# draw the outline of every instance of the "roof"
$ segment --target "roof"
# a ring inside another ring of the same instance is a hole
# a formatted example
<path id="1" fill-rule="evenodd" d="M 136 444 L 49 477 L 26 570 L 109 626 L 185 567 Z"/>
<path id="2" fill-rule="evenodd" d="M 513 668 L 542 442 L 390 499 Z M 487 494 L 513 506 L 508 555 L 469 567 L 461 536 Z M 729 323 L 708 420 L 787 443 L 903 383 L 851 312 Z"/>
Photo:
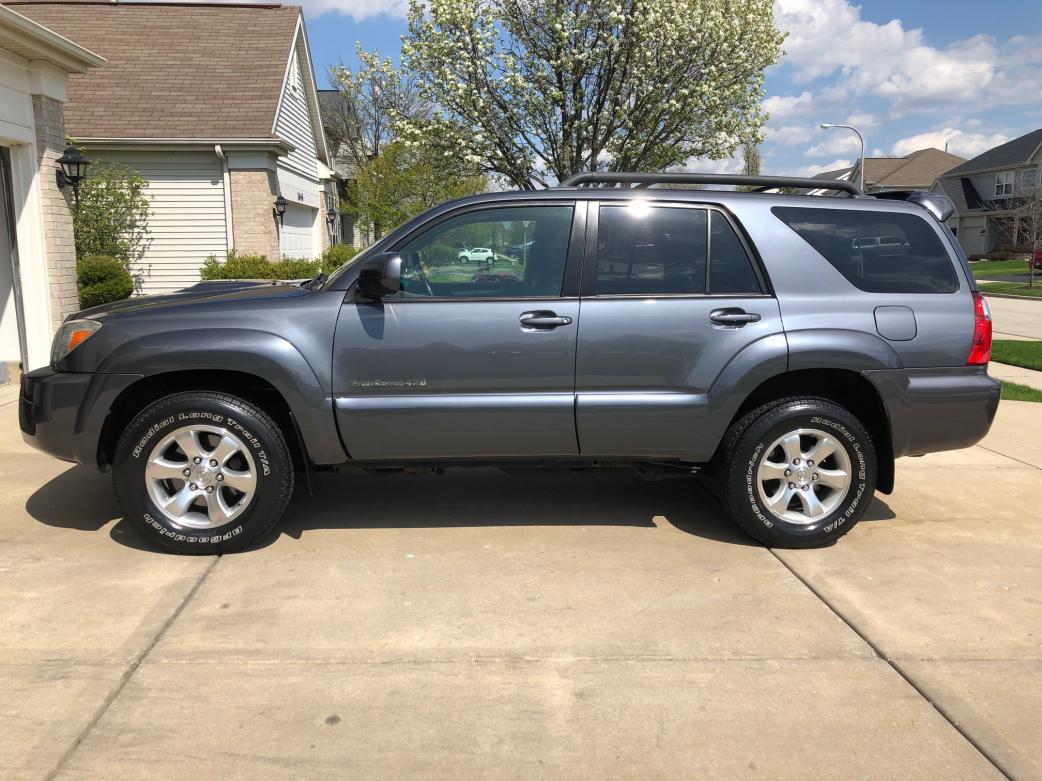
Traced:
<path id="1" fill-rule="evenodd" d="M 1017 138 L 988 150 L 980 155 L 947 172 L 947 175 L 958 175 L 1019 165 L 1027 162 L 1042 144 L 1042 127 Z"/>
<path id="2" fill-rule="evenodd" d="M 928 187 L 939 177 L 965 161 L 964 158 L 933 148 L 926 148 L 902 157 L 869 157 L 865 159 L 865 187 L 899 189 L 917 187 Z M 849 178 L 852 167 L 819 173 L 812 178 L 833 179 L 837 180 Z"/>
<path id="3" fill-rule="evenodd" d="M 69 73 L 84 73 L 90 68 L 100 66 L 105 62 L 104 58 L 22 15 L 4 6 L 0 6 L 0 47 L 28 60 L 43 60 Z"/>
<path id="4" fill-rule="evenodd" d="M 66 132 L 74 138 L 178 138 L 271 138 L 287 65 L 294 43 L 301 10 L 295 6 L 178 5 L 141 3 L 47 2 L 18 0 L 8 3 L 21 14 L 81 44 L 109 60 L 105 66 L 69 78 L 65 111 Z"/>

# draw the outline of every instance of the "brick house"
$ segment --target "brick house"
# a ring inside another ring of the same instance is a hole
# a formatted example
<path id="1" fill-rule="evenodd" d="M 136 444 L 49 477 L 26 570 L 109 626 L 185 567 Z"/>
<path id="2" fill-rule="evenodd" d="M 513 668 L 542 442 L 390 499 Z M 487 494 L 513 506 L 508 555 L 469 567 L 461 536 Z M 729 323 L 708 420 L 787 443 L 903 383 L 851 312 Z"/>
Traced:
<path id="1" fill-rule="evenodd" d="M 65 113 L 66 130 L 93 162 L 112 161 L 129 165 L 148 181 L 151 204 L 147 244 L 142 260 L 132 268 L 140 293 L 173 292 L 199 280 L 199 268 L 209 255 L 223 256 L 229 251 L 264 254 L 273 259 L 318 256 L 329 243 L 328 207 L 335 194 L 310 53 L 300 7 L 279 5 L 185 4 L 16 0 L 9 4 L 20 13 L 75 40 L 108 60 L 103 66 L 70 78 Z M 281 220 L 275 213 L 275 200 L 281 196 L 288 202 Z"/>
<path id="2" fill-rule="evenodd" d="M 19 364 L 28 370 L 48 364 L 53 329 L 70 313 L 79 309 L 68 189 L 59 189 L 56 173 L 66 140 L 63 113 L 67 78 L 104 64 L 103 58 L 6 7 L 0 5 L 0 384 L 16 378 Z"/>

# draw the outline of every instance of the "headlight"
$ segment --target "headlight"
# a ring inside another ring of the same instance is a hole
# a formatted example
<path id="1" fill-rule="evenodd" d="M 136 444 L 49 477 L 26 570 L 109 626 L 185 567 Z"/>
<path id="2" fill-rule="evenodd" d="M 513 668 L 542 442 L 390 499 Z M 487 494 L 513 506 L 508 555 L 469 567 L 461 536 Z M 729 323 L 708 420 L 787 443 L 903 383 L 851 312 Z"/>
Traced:
<path id="1" fill-rule="evenodd" d="M 79 319 L 66 322 L 59 329 L 52 344 L 51 363 L 56 363 L 64 358 L 74 349 L 101 328 L 101 323 L 88 319 Z"/>

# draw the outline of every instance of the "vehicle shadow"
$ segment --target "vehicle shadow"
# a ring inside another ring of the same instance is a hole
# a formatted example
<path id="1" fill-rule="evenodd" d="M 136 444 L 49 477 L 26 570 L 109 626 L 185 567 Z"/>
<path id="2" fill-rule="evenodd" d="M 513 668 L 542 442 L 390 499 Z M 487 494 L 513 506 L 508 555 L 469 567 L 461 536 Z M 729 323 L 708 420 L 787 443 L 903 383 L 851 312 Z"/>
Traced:
<path id="1" fill-rule="evenodd" d="M 297 493 L 277 530 L 258 543 L 254 549 L 268 546 L 282 534 L 298 540 L 311 531 L 329 529 L 436 528 L 492 526 L 625 526 L 653 528 L 667 524 L 693 536 L 738 545 L 759 546 L 727 520 L 722 507 L 699 480 L 683 477 L 648 482 L 629 470 L 543 471 L 514 475 L 493 468 L 449 469 L 443 474 L 402 474 L 376 475 L 352 469 L 340 475 L 314 475 L 314 494 L 309 496 L 304 480 L 298 480 Z M 113 541 L 138 550 L 157 550 L 124 519 L 108 476 L 78 465 L 49 481 L 30 496 L 25 507 L 31 517 L 49 526 L 96 533 L 116 521 L 108 531 Z M 897 516 L 878 496 L 863 520 L 890 520 Z"/>

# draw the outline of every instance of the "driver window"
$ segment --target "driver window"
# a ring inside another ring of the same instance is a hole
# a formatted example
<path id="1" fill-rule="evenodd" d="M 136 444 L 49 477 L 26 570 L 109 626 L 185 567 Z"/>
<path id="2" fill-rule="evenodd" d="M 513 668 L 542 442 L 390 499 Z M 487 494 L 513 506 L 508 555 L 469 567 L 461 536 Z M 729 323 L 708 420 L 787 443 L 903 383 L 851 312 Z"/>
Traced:
<path id="1" fill-rule="evenodd" d="M 572 206 L 547 206 L 497 208 L 470 212 L 443 222 L 402 247 L 399 252 L 402 259 L 401 290 L 394 298 L 549 297 L 560 296 L 572 222 Z"/>

